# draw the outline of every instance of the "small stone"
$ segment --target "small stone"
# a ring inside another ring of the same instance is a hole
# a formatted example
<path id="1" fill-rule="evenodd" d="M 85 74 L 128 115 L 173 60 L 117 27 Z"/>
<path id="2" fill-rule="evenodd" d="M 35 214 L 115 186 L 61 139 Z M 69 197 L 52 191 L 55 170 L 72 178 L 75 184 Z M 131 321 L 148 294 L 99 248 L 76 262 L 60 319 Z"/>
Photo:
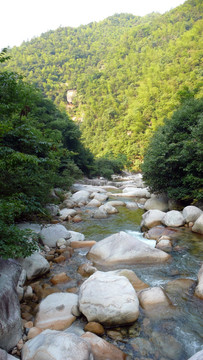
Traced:
<path id="1" fill-rule="evenodd" d="M 63 238 L 59 238 L 57 241 L 56 245 L 60 248 L 61 246 L 66 244 L 66 240 Z"/>
<path id="2" fill-rule="evenodd" d="M 28 340 L 29 340 L 40 334 L 42 331 L 42 329 L 35 327 L 33 327 L 29 330 L 28 335 Z"/>
<path id="3" fill-rule="evenodd" d="M 87 263 L 80 265 L 78 269 L 78 272 L 81 276 L 86 277 L 90 276 L 91 275 L 98 270 L 97 269 L 97 268 L 88 263 Z"/>
<path id="4" fill-rule="evenodd" d="M 33 322 L 31 321 L 29 321 L 25 323 L 24 326 L 25 328 L 29 328 L 29 329 L 33 327 Z"/>
<path id="5" fill-rule="evenodd" d="M 77 216 L 74 216 L 72 220 L 73 220 L 74 223 L 78 223 L 82 221 L 82 219 L 79 215 L 75 215 Z"/>
<path id="6" fill-rule="evenodd" d="M 60 257 L 54 258 L 53 262 L 54 261 L 56 263 L 60 263 L 65 261 L 67 259 L 62 255 L 58 256 Z"/>
<path id="7" fill-rule="evenodd" d="M 20 350 L 22 349 L 24 342 L 23 344 L 23 339 L 20 339 L 18 343 L 17 344 L 17 349 Z"/>
<path id="8" fill-rule="evenodd" d="M 81 313 L 79 309 L 78 305 L 73 305 L 72 309 L 71 310 L 72 315 L 77 316 L 75 317 L 79 317 L 81 314 Z"/>
<path id="9" fill-rule="evenodd" d="M 62 272 L 62 273 L 55 275 L 51 278 L 51 283 L 55 285 L 61 283 L 65 283 L 70 281 L 71 280 L 70 276 L 69 278 L 65 272 Z"/>
<path id="10" fill-rule="evenodd" d="M 33 291 L 31 286 L 27 286 L 27 287 L 24 293 L 24 297 L 25 299 L 29 299 L 33 297 Z"/>
<path id="11" fill-rule="evenodd" d="M 96 244 L 96 241 L 92 241 L 94 240 L 90 241 L 72 241 L 70 245 L 73 248 L 78 248 L 91 247 Z"/>
<path id="12" fill-rule="evenodd" d="M 94 322 L 90 322 L 85 326 L 84 330 L 87 331 L 91 332 L 97 335 L 103 335 L 105 332 L 104 328 L 100 323 Z"/>

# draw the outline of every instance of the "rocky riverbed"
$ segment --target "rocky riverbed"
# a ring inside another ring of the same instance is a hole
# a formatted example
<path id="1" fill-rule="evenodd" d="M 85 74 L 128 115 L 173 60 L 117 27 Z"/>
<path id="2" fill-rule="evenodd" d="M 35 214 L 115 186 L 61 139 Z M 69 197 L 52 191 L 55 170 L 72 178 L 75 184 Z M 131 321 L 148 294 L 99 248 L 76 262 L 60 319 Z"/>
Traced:
<path id="1" fill-rule="evenodd" d="M 0 359 L 46 360 L 51 359 L 61 360 L 65 358 L 73 360 L 99 359 L 172 360 L 197 360 L 203 359 L 202 324 L 201 316 L 203 308 L 203 269 L 201 256 L 203 228 L 203 212 L 199 207 L 188 206 L 183 209 L 163 195 L 152 195 L 142 182 L 141 174 L 124 178 L 117 178 L 110 182 L 100 179 L 78 183 L 74 185 L 71 192 L 66 193 L 56 188 L 51 196 L 64 199 L 60 206 L 50 204 L 46 207 L 50 212 L 52 219 L 49 224 L 18 224 L 22 228 L 30 228 L 37 234 L 40 240 L 39 251 L 25 259 L 1 261 L 0 265 L 1 281 L 1 314 L 0 347 L 4 350 L 0 351 Z"/>

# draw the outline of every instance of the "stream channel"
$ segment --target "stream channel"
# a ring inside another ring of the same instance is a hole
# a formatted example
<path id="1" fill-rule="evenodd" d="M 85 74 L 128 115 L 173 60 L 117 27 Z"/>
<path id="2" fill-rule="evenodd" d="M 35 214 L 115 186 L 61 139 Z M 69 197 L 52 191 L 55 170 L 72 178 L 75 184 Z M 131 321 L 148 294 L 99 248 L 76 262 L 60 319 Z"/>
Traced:
<path id="1" fill-rule="evenodd" d="M 193 233 L 187 228 L 179 228 L 173 237 L 173 244 L 179 246 L 179 251 L 171 251 L 172 260 L 166 264 L 154 265 L 144 265 L 122 266 L 134 271 L 139 278 L 151 287 L 160 286 L 165 290 L 173 305 L 173 310 L 151 316 L 140 309 L 140 314 L 136 322 L 128 326 L 107 329 L 106 334 L 102 337 L 112 343 L 128 354 L 130 359 L 137 360 L 186 360 L 198 351 L 203 350 L 203 301 L 193 295 L 196 281 L 191 288 L 185 290 L 176 286 L 167 286 L 167 283 L 176 279 L 190 279 L 197 280 L 197 274 L 201 265 L 203 250 L 203 236 Z M 64 222 L 63 224 L 70 230 L 77 231 L 84 234 L 86 240 L 92 240 L 99 241 L 112 234 L 122 231 L 131 232 L 129 233 L 143 240 L 143 236 L 140 230 L 141 217 L 144 212 L 141 208 L 133 210 L 121 206 L 118 208 L 119 213 L 110 216 L 106 219 L 93 219 L 88 216 L 88 209 L 86 206 L 84 214 L 83 221 L 78 223 Z M 62 291 L 66 290 L 68 284 L 68 287 L 77 287 L 84 279 L 77 272 L 78 266 L 88 261 L 86 257 L 88 250 L 84 248 L 79 249 L 75 249 L 73 256 L 64 264 L 56 264 L 52 269 L 52 274 L 65 271 L 73 280 L 64 287 L 63 283 L 59 285 Z M 83 326 L 87 323 L 85 318 L 78 318 L 74 324 L 79 326 Z M 98 270 L 104 271 L 113 270 L 101 267 Z M 119 198 L 115 200 L 130 201 L 129 199 Z"/>

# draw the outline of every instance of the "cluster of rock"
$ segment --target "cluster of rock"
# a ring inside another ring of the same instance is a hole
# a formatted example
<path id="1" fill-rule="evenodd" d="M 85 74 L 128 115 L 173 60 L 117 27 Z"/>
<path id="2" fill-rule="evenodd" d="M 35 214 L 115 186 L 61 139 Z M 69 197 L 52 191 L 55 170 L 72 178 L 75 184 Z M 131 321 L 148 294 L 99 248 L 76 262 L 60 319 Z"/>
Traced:
<path id="1" fill-rule="evenodd" d="M 175 291 L 184 291 L 195 287 L 194 294 L 203 300 L 203 264 L 199 271 L 197 284 L 192 279 L 179 279 L 168 282 L 165 288 L 159 286 L 151 287 L 138 278 L 132 270 L 119 267 L 140 264 L 163 264 L 171 259 L 173 229 L 187 224 L 193 230 L 203 234 L 203 216 L 202 211 L 194 206 L 187 206 L 182 211 L 170 210 L 170 203 L 165 196 L 159 196 L 151 195 L 143 183 L 140 174 L 133 183 L 128 181 L 119 183 L 122 193 L 110 193 L 106 186 L 98 187 L 94 185 L 86 185 L 76 184 L 74 188 L 75 194 L 65 193 L 63 204 L 59 207 L 51 204 L 47 208 L 59 223 L 51 224 L 42 227 L 35 224 L 23 224 L 19 226 L 31 229 L 37 233 L 43 246 L 43 251 L 39 251 L 24 259 L 18 259 L 18 262 L 0 260 L 0 347 L 4 350 L 0 350 L 0 358 L 11 360 L 15 358 L 4 351 L 9 351 L 18 344 L 13 354 L 21 355 L 22 360 L 45 359 L 61 360 L 67 357 L 71 360 L 86 360 L 127 359 L 127 355 L 123 351 L 100 337 L 106 332 L 110 337 L 119 339 L 120 334 L 107 328 L 134 324 L 140 315 L 140 311 L 150 318 L 167 316 L 176 310 L 170 295 Z M 78 222 L 82 220 L 82 213 L 81 208 L 87 210 L 91 217 L 98 218 L 104 218 L 118 212 L 118 206 L 125 206 L 133 210 L 142 206 L 146 211 L 143 216 L 141 227 L 143 231 L 147 231 L 146 238 L 157 240 L 155 248 L 123 231 L 112 235 L 98 242 L 85 240 L 84 234 L 68 230 L 59 222 L 70 221 Z M 90 247 L 87 257 L 90 262 L 84 264 L 79 267 L 78 272 L 83 278 L 83 282 L 79 289 L 70 288 L 62 292 L 57 285 L 62 283 L 66 284 L 71 280 L 66 273 L 62 272 L 51 277 L 51 285 L 41 286 L 35 279 L 51 271 L 53 263 L 63 263 L 71 258 L 74 249 L 83 247 Z M 131 343 L 135 349 L 141 347 L 140 343 L 151 351 L 151 346 L 145 339 L 137 338 Z M 74 326 L 75 320 L 84 315 L 88 322 L 83 331 Z M 180 344 L 171 336 L 167 341 L 175 346 L 177 359 L 181 357 L 182 350 Z M 25 303 L 21 304 L 21 313 L 18 299 L 25 301 L 30 299 L 35 305 L 34 316 L 29 314 L 29 306 Z M 116 200 L 107 202 L 109 196 L 113 197 L 137 199 L 133 202 Z M 202 350 L 189 360 L 199 360 L 203 354 Z M 170 346 L 165 355 L 174 360 L 174 352 L 170 352 Z M 155 345 L 157 340 L 157 334 L 152 332 L 151 336 Z M 21 328 L 21 315 L 24 321 L 24 336 Z M 107 271 L 97 271 L 101 265 Z M 111 189 L 116 190 L 115 183 L 111 183 Z M 118 269 L 109 271 L 109 267 Z M 25 286 L 26 281 L 33 282 Z"/>

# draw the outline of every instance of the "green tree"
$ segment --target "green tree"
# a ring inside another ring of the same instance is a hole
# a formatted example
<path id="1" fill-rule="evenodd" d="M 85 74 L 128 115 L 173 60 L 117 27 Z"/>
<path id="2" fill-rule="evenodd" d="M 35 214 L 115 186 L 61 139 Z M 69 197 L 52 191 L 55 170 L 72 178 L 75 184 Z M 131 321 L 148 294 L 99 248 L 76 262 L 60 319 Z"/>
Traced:
<path id="1" fill-rule="evenodd" d="M 191 97 L 188 100 L 186 96 L 186 99 L 178 110 L 174 112 L 171 119 L 166 119 L 164 125 L 159 128 L 152 138 L 144 158 L 144 162 L 142 166 L 143 176 L 146 183 L 153 192 L 165 192 L 169 198 L 185 200 L 189 202 L 203 199 L 203 145 L 202 141 L 203 137 L 203 99 L 195 99 Z"/>

